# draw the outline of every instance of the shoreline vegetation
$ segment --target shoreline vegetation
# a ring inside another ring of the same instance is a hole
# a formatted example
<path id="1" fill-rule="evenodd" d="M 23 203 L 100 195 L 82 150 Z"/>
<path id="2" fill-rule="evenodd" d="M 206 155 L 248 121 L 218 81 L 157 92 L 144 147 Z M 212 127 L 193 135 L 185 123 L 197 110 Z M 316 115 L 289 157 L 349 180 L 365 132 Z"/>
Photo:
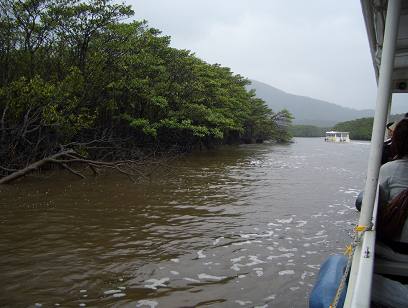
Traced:
<path id="1" fill-rule="evenodd" d="M 290 128 L 290 133 L 295 137 L 324 137 L 326 131 L 334 130 L 335 131 L 348 131 L 350 134 L 350 139 L 355 140 L 370 141 L 372 132 L 373 121 L 373 117 L 367 117 L 365 118 L 361 118 L 349 121 L 341 122 L 332 127 L 321 127 L 310 125 L 292 125 Z M 405 116 L 402 114 L 395 114 L 390 116 L 389 121 L 397 121 Z"/>
<path id="2" fill-rule="evenodd" d="M 295 137 L 324 137 L 326 131 L 330 130 L 329 128 L 325 127 L 320 127 L 312 125 L 292 125 L 290 128 L 290 133 Z"/>
<path id="3" fill-rule="evenodd" d="M 43 170 L 57 166 L 81 177 L 82 173 L 75 169 L 78 165 L 89 167 L 96 175 L 101 168 L 113 169 L 131 176 L 137 176 L 137 167 L 148 157 L 164 157 L 171 153 L 184 153 L 196 148 L 210 148 L 223 144 L 250 143 L 271 140 L 275 142 L 288 142 L 291 138 L 289 128 L 293 117 L 287 110 L 273 111 L 251 91 L 246 90 L 249 80 L 218 64 L 209 64 L 195 56 L 191 51 L 171 48 L 169 36 L 163 36 L 159 30 L 149 27 L 146 21 L 125 21 L 135 14 L 130 6 L 106 0 L 77 1 L 29 0 L 17 1 L 0 1 L 0 183 L 8 183 L 35 170 Z"/>

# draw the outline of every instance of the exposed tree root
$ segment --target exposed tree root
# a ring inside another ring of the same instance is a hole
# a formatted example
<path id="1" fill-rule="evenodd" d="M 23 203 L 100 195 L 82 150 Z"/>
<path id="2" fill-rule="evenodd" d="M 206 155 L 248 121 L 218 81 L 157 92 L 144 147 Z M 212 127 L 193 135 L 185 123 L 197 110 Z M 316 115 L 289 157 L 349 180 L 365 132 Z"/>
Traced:
<path id="1" fill-rule="evenodd" d="M 143 172 L 139 170 L 143 163 L 133 160 L 124 160 L 112 162 L 99 161 L 87 159 L 71 149 L 65 150 L 35 162 L 20 170 L 13 170 L 1 167 L 0 168 L 13 173 L 7 175 L 0 179 L 0 184 L 8 184 L 42 167 L 47 164 L 56 164 L 73 174 L 84 179 L 85 177 L 82 173 L 72 168 L 71 164 L 83 164 L 90 168 L 95 176 L 99 174 L 98 169 L 112 169 L 129 177 L 133 182 L 135 177 L 146 177 Z"/>

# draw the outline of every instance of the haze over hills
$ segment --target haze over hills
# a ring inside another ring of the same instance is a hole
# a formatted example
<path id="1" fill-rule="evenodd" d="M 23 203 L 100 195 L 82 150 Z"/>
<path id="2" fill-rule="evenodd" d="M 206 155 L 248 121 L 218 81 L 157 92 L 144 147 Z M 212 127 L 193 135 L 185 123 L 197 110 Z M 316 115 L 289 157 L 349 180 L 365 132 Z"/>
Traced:
<path id="1" fill-rule="evenodd" d="M 323 127 L 330 127 L 335 125 L 336 123 L 366 117 L 372 117 L 374 114 L 374 110 L 360 110 L 344 107 L 324 101 L 308 97 L 290 94 L 264 83 L 255 80 L 251 80 L 252 84 L 246 87 L 249 89 L 256 89 L 256 96 L 264 100 L 271 109 L 276 112 L 285 108 L 288 109 L 295 118 L 293 121 L 294 124 L 313 125 Z"/>

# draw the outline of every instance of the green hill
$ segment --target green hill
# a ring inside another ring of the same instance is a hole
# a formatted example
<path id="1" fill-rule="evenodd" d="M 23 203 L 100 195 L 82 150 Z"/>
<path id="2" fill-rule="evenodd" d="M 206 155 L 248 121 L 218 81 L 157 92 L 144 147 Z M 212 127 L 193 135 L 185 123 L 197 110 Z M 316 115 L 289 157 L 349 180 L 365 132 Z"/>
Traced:
<path id="1" fill-rule="evenodd" d="M 290 129 L 290 133 L 295 137 L 324 137 L 326 131 L 330 130 L 329 128 L 313 126 L 314 125 L 292 125 Z"/>
<path id="2" fill-rule="evenodd" d="M 371 140 L 371 135 L 373 122 L 373 118 L 369 117 L 371 118 L 362 118 L 350 121 L 343 122 L 336 124 L 333 128 L 333 130 L 338 131 L 346 131 L 350 132 L 350 139 L 355 140 Z"/>
<path id="3" fill-rule="evenodd" d="M 373 124 L 373 120 L 372 116 L 367 118 L 362 118 L 350 121 L 342 122 L 336 124 L 333 128 L 333 130 L 338 131 L 346 131 L 350 132 L 350 139 L 355 140 L 371 140 L 372 128 Z M 389 121 L 397 121 L 405 116 L 402 114 L 397 114 L 389 116 Z"/>

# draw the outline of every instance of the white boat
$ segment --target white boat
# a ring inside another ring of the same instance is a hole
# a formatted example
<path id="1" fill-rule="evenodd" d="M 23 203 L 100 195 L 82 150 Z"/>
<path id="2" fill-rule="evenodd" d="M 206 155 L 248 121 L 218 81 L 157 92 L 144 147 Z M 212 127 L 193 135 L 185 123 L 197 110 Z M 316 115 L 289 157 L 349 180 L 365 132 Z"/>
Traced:
<path id="1" fill-rule="evenodd" d="M 349 132 L 330 131 L 329 130 L 326 134 L 325 141 L 330 142 L 350 142 Z"/>
<path id="2" fill-rule="evenodd" d="M 350 308 L 367 307 L 371 306 L 373 296 L 377 297 L 386 296 L 387 292 L 385 287 L 378 289 L 378 284 L 373 283 L 373 277 L 383 277 L 376 274 L 396 275 L 406 279 L 408 275 L 408 255 L 403 255 L 398 261 L 376 257 L 376 249 L 382 248 L 376 245 L 376 216 L 378 204 L 378 179 L 387 119 L 389 115 L 392 97 L 392 93 L 408 92 L 408 0 L 361 0 L 362 11 L 365 22 L 373 64 L 377 81 L 377 96 L 366 180 L 361 212 L 356 230 L 356 238 L 349 248 L 350 256 L 346 269 L 345 278 L 349 270 L 348 284 L 341 284 L 339 289 L 346 288 L 344 307 Z M 337 307 L 337 295 L 329 307 Z M 408 307 L 404 304 L 399 307 Z M 376 290 L 372 292 L 375 285 Z M 388 291 L 394 289 L 389 287 Z"/>

